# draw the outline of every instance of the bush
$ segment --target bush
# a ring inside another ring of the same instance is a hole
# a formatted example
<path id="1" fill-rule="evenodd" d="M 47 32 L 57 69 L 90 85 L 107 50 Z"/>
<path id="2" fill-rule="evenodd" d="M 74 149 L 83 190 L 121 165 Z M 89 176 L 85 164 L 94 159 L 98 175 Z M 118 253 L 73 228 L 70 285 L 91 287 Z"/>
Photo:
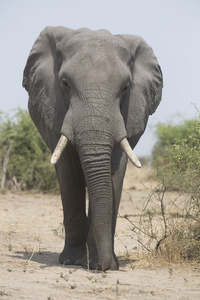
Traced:
<path id="1" fill-rule="evenodd" d="M 6 173 L 7 184 L 7 188 L 11 188 L 13 186 L 12 181 L 16 188 L 23 189 L 32 189 L 46 192 L 59 190 L 54 169 L 49 163 L 51 153 L 40 136 L 27 111 L 18 109 L 13 119 L 1 114 L 0 131 L 0 143 L 1 151 L 0 153 L 1 165 L 3 165 L 9 147 L 11 147 Z"/>
<path id="2" fill-rule="evenodd" d="M 191 219 L 190 221 L 185 223 L 181 223 L 178 227 L 177 225 L 174 230 L 165 241 L 161 244 L 160 249 L 162 255 L 164 255 L 167 260 L 171 262 L 191 261 L 195 261 L 200 262 L 200 223 L 198 222 L 191 222 Z"/>
<path id="3" fill-rule="evenodd" d="M 200 161 L 199 157 L 200 149 L 200 119 L 198 120 L 193 120 L 185 121 L 183 124 L 174 126 L 161 124 L 158 125 L 156 133 L 158 137 L 158 141 L 155 146 L 153 150 L 153 154 L 154 164 L 157 170 L 158 178 L 160 181 L 164 181 L 165 186 L 167 189 L 183 191 L 184 192 L 189 192 L 196 194 L 200 192 L 200 185 L 199 181 L 200 173 Z"/>
<path id="4" fill-rule="evenodd" d="M 200 180 L 199 182 L 200 174 L 200 115 L 198 120 L 188 120 L 181 124 L 176 126 L 159 124 L 157 128 L 158 141 L 153 152 L 154 160 L 157 171 L 157 177 L 162 186 L 162 191 L 171 190 L 177 191 L 180 193 L 184 193 L 184 199 L 185 207 L 183 208 L 182 215 L 174 215 L 171 213 L 175 206 L 178 198 L 180 198 L 180 194 L 178 194 L 174 197 L 173 205 L 168 213 L 168 220 L 166 217 L 167 200 L 163 197 L 159 198 L 163 208 L 164 215 L 163 213 L 165 232 L 164 230 L 163 239 L 158 248 L 171 260 L 175 260 L 178 256 L 181 259 L 200 261 Z"/>
<path id="5" fill-rule="evenodd" d="M 144 249 L 149 253 L 155 255 L 156 259 L 163 258 L 169 262 L 179 262 L 189 260 L 200 262 L 200 161 L 200 115 L 198 120 L 190 120 L 176 126 L 159 124 L 156 131 L 158 140 L 153 150 L 154 163 L 157 173 L 158 185 L 152 189 L 146 201 L 140 218 L 139 225 L 133 224 L 134 231 L 138 233 L 138 240 Z"/>

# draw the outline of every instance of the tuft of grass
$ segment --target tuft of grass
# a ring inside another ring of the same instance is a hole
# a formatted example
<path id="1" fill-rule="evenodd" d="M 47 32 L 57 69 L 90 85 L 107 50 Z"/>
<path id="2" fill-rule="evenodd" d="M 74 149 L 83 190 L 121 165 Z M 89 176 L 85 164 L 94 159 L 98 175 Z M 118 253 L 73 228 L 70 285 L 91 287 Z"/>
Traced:
<path id="1" fill-rule="evenodd" d="M 12 244 L 9 244 L 8 247 L 8 251 L 12 251 Z"/>
<path id="2" fill-rule="evenodd" d="M 76 284 L 74 284 L 70 286 L 71 289 L 75 289 L 77 287 Z"/>
<path id="3" fill-rule="evenodd" d="M 3 291 L 0 291 L 0 296 L 2 296 L 0 297 L 7 296 L 9 295 Z"/>
<path id="4" fill-rule="evenodd" d="M 175 228 L 168 238 L 164 240 L 160 247 L 159 251 L 161 255 L 165 257 L 166 260 L 170 262 L 177 263 L 185 261 L 193 261 L 200 262 L 200 223 L 196 221 L 192 221 L 190 220 L 189 222 L 176 226 Z"/>

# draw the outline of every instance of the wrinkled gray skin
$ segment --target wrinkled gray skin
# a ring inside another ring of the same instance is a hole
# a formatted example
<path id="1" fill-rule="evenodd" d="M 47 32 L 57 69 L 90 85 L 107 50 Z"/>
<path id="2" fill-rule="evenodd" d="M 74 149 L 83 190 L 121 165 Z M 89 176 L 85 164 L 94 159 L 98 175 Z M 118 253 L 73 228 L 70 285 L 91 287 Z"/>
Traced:
<path id="1" fill-rule="evenodd" d="M 106 30 L 92 31 L 88 29 L 73 30 L 63 27 L 46 27 L 35 42 L 28 58 L 24 72 L 23 85 L 29 93 L 29 112 L 42 137 L 53 153 L 62 132 L 70 140 L 55 168 L 60 187 L 64 216 L 64 223 L 66 234 L 65 245 L 59 259 L 62 264 L 87 266 L 88 260 L 90 269 L 118 269 L 119 264 L 114 252 L 114 234 L 123 181 L 127 162 L 127 158 L 119 146 L 120 141 L 126 136 L 132 148 L 134 148 L 145 129 L 148 118 L 156 109 L 161 99 L 162 85 L 162 74 L 156 58 L 152 50 L 141 37 L 130 35 L 113 35 Z M 85 208 L 85 197 L 86 187 L 88 188 L 89 198 L 89 210 L 87 218 Z M 89 257 L 87 257 L 86 243 L 89 251 Z"/>

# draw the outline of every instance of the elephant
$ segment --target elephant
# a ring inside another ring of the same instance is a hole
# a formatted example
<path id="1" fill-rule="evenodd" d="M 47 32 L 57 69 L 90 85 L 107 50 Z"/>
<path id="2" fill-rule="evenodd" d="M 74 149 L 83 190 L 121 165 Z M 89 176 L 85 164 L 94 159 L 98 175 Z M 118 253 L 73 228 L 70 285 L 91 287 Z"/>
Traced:
<path id="1" fill-rule="evenodd" d="M 85 268 L 101 270 L 116 270 L 120 267 L 114 249 L 114 239 L 116 223 L 128 157 L 136 167 L 142 167 L 133 150 L 146 128 L 148 117 L 154 113 L 161 100 L 163 84 L 162 72 L 160 67 L 151 47 L 139 36 L 128 34 L 114 35 L 106 30 L 92 30 L 85 28 L 75 30 L 60 26 L 48 26 L 40 34 L 33 45 L 27 60 L 23 75 L 23 84 L 29 96 L 28 107 L 30 115 L 40 134 L 52 153 L 51 163 L 55 166 L 63 207 L 63 222 L 65 229 L 65 241 L 63 250 L 59 257 L 59 263 L 67 265 L 79 265 Z M 89 204 L 86 212 L 86 190 L 88 192 Z"/>

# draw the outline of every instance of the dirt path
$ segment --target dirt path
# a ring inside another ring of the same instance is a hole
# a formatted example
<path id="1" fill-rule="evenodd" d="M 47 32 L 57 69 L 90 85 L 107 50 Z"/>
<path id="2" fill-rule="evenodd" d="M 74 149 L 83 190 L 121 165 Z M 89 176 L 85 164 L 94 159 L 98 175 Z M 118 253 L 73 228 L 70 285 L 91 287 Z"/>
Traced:
<path id="1" fill-rule="evenodd" d="M 137 261 L 137 249 L 138 245 L 131 230 L 131 224 L 123 218 L 118 219 L 116 238 L 116 253 L 119 259 L 120 265 L 120 271 L 109 271 L 105 273 L 85 270 L 79 267 L 70 267 L 58 265 L 58 257 L 63 245 L 62 208 L 59 196 L 15 194 L 0 195 L 0 299 L 125 299 L 185 299 L 189 300 L 200 299 L 200 266 L 196 265 L 186 266 L 149 266 Z M 129 168 L 127 172 L 127 178 L 125 182 L 120 209 L 120 216 L 133 210 L 133 214 L 140 211 L 148 192 L 139 181 L 147 177 L 148 169 L 140 173 Z M 127 257 L 127 253 L 132 256 Z"/>

